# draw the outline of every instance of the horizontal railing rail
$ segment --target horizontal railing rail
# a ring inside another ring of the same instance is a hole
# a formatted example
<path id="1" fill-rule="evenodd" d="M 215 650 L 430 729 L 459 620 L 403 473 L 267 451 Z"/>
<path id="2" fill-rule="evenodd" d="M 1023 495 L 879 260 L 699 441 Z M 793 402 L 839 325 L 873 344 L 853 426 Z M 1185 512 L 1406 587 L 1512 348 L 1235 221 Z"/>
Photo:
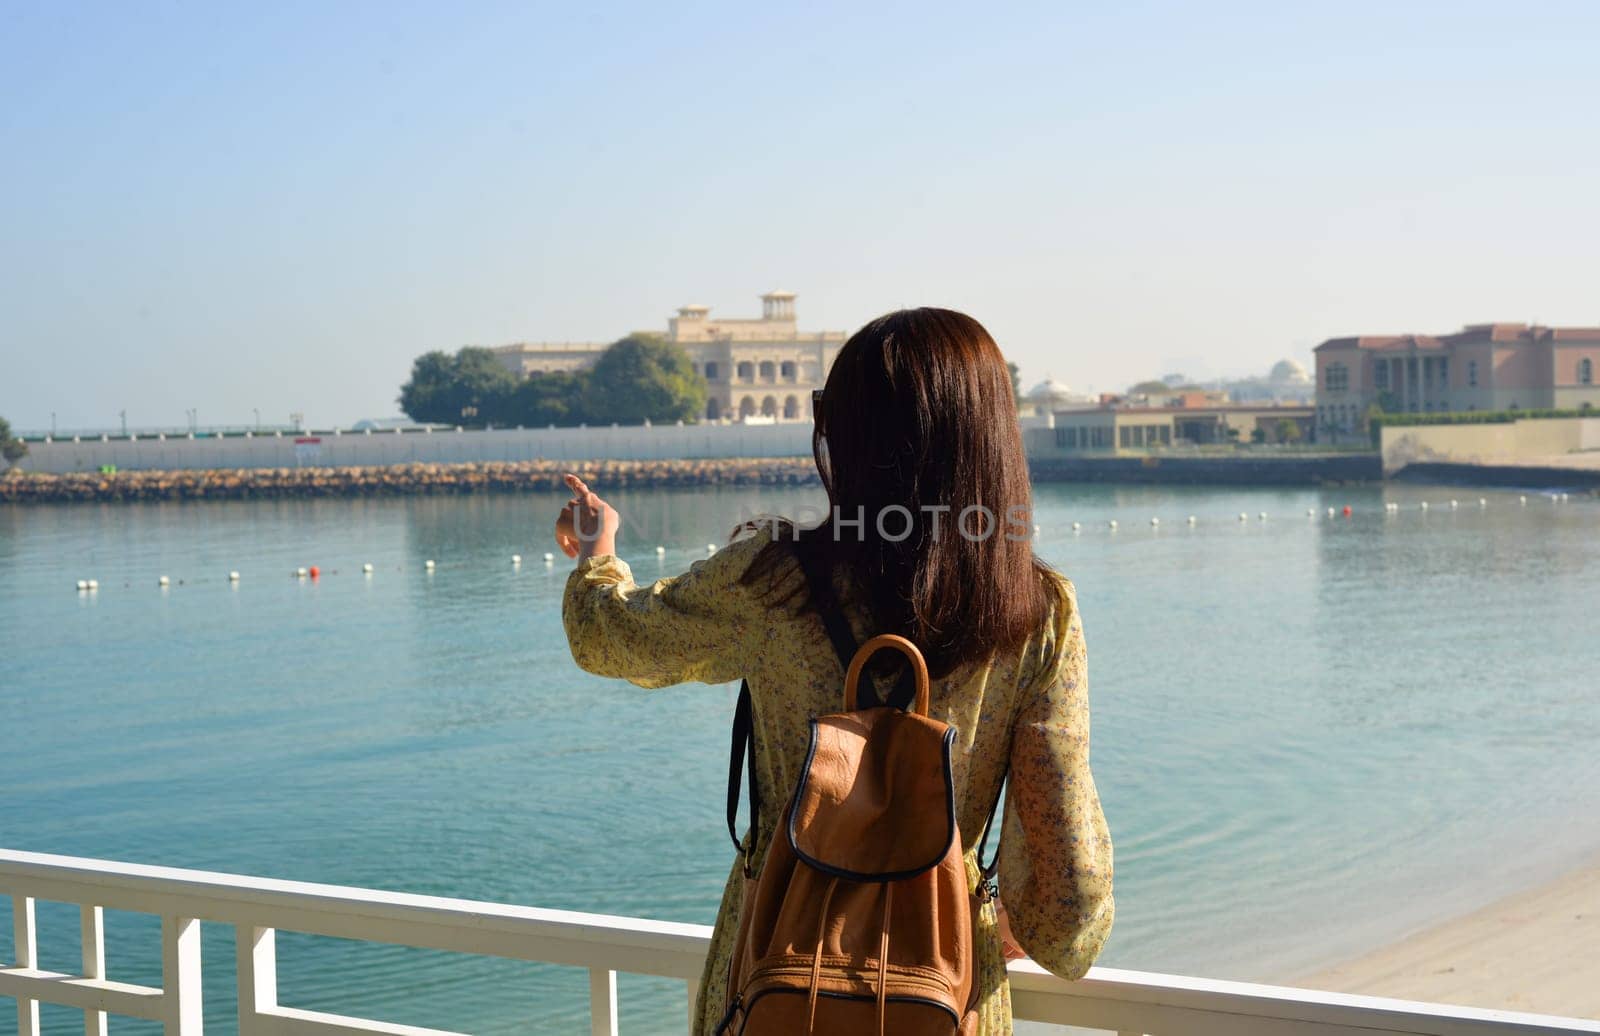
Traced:
<path id="1" fill-rule="evenodd" d="M 277 1003 L 275 931 L 288 931 L 585 968 L 589 972 L 591 1031 L 616 1034 L 618 972 L 666 977 L 686 982 L 691 1006 L 712 930 L 703 926 L 0 849 L 0 892 L 12 900 L 14 946 L 11 965 L 0 969 L 0 995 L 16 999 L 19 1036 L 40 1036 L 39 1003 L 83 1009 L 87 1036 L 105 1036 L 109 1014 L 160 1021 L 169 1036 L 198 1036 L 202 1026 L 200 921 L 230 924 L 235 930 L 239 1032 L 244 1036 L 450 1036 L 445 1031 L 294 1008 Z M 1326 1036 L 1600 1033 L 1600 1022 L 1102 968 L 1073 983 L 1051 976 L 1028 961 L 1011 965 L 1013 1007 L 1017 1018 L 1151 1036 Z M 107 979 L 102 912 L 107 908 L 156 915 L 161 919 L 162 983 L 158 988 Z M 79 906 L 83 969 L 78 975 L 47 971 L 38 967 L 37 901 Z"/>

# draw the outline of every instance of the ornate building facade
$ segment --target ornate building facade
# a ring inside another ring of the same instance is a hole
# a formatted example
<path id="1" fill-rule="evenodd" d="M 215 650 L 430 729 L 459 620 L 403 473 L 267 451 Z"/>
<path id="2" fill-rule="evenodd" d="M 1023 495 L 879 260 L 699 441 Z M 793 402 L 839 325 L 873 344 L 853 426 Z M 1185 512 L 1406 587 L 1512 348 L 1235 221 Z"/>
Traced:
<path id="1" fill-rule="evenodd" d="M 844 332 L 798 330 L 794 292 L 772 291 L 761 296 L 763 314 L 758 318 L 726 319 L 711 317 L 710 306 L 683 305 L 669 321 L 665 340 L 681 345 L 709 387 L 704 420 L 740 420 L 757 423 L 811 420 L 811 392 L 822 387 L 835 356 L 848 335 Z M 507 368 L 523 377 L 581 369 L 591 366 L 610 343 L 585 342 L 577 343 L 516 343 L 494 349 Z"/>

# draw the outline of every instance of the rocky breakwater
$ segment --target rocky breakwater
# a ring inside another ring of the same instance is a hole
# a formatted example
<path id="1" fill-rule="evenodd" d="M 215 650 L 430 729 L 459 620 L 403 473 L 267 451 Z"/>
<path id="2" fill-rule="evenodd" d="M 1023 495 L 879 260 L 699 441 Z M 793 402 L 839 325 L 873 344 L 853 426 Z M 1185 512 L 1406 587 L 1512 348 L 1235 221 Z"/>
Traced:
<path id="1" fill-rule="evenodd" d="M 538 461 L 497 463 L 419 464 L 367 467 L 146 471 L 50 475 L 15 472 L 0 476 L 0 503 L 44 503 L 266 499 L 539 492 L 566 492 L 561 475 L 573 470 L 597 487 L 606 489 L 817 484 L 814 463 L 808 458 L 728 459 L 611 461 Z"/>

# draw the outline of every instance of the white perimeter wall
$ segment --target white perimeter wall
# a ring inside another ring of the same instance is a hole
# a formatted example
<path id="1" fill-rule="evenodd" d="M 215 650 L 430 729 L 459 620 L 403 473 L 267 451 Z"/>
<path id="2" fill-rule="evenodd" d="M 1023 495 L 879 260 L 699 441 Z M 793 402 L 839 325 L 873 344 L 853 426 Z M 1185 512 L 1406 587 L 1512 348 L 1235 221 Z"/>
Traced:
<path id="1" fill-rule="evenodd" d="M 26 471 L 55 474 L 98 471 L 103 465 L 114 465 L 120 470 L 157 470 L 373 466 L 412 463 L 554 460 L 627 460 L 810 456 L 812 425 L 808 422 L 765 425 L 715 424 L 703 425 L 471 431 L 315 433 L 245 437 L 29 442 L 29 454 L 17 465 Z"/>

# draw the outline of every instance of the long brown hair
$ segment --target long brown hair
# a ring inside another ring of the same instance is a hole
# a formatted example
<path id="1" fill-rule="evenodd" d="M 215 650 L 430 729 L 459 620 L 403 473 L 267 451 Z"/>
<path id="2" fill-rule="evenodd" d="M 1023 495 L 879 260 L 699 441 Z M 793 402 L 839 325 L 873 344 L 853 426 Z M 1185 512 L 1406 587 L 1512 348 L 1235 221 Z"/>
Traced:
<path id="1" fill-rule="evenodd" d="M 781 557 L 796 548 L 821 561 L 821 572 L 843 564 L 867 593 L 875 632 L 895 632 L 920 646 L 935 677 L 1022 642 L 1044 622 L 1051 569 L 1033 555 L 1031 490 L 1009 369 L 995 341 L 977 320 L 949 309 L 921 308 L 892 312 L 867 324 L 847 341 L 836 356 L 814 416 L 813 454 L 830 503 L 829 517 L 811 530 L 782 525 L 784 533 L 759 555 L 744 577 L 746 584 L 775 575 Z M 789 581 L 772 581 L 769 593 L 787 585 L 790 598 L 805 593 Z"/>

